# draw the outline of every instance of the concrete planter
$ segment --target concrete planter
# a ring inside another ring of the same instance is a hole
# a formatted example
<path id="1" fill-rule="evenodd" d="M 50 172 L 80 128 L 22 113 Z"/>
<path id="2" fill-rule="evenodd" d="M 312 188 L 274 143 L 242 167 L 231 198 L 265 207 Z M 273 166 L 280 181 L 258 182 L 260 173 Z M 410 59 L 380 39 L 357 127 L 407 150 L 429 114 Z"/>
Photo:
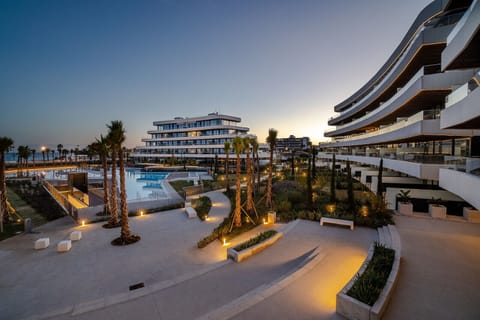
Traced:
<path id="1" fill-rule="evenodd" d="M 475 209 L 471 207 L 464 207 L 463 210 L 463 216 L 467 221 L 476 223 L 480 223 L 480 211 Z"/>
<path id="2" fill-rule="evenodd" d="M 409 216 L 413 215 L 413 204 L 409 202 L 405 203 L 403 202 L 399 202 L 398 205 L 398 212 L 403 215 L 407 215 Z"/>
<path id="3" fill-rule="evenodd" d="M 429 213 L 432 218 L 445 219 L 447 214 L 446 207 L 442 205 L 433 204 L 429 204 Z"/>
<path id="4" fill-rule="evenodd" d="M 388 228 L 392 241 L 392 249 L 395 250 L 395 256 L 391 271 L 386 283 L 380 295 L 374 305 L 370 306 L 347 295 L 347 293 L 353 285 L 356 279 L 355 275 L 336 296 L 336 312 L 344 317 L 348 319 L 363 320 L 379 320 L 385 311 L 397 282 L 400 268 L 401 250 L 401 245 L 400 238 L 396 229 L 394 226 L 389 225 Z M 373 256 L 374 249 L 374 245 L 372 244 L 368 252 L 368 254 L 364 262 L 356 274 L 363 274 Z"/>
<path id="5" fill-rule="evenodd" d="M 253 246 L 243 250 L 237 251 L 233 248 L 227 248 L 227 257 L 232 259 L 237 262 L 240 262 L 253 255 L 262 251 L 268 247 L 272 245 L 279 239 L 284 236 L 282 232 L 278 232 L 273 236 Z"/>

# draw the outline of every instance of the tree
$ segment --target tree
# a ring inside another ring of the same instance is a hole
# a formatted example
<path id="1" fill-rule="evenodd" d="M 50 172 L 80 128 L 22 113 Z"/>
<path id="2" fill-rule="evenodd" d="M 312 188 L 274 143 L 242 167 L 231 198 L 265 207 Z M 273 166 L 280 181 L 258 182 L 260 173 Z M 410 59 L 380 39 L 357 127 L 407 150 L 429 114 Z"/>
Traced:
<path id="1" fill-rule="evenodd" d="M 330 201 L 331 203 L 335 203 L 336 201 L 336 196 L 335 191 L 336 191 L 335 187 L 336 163 L 335 154 L 333 154 L 332 161 L 332 165 L 330 181 Z"/>
<path id="2" fill-rule="evenodd" d="M 350 165 L 350 161 L 347 159 L 346 167 L 347 175 L 347 188 L 348 206 L 350 211 L 353 215 L 353 221 L 356 222 L 356 212 L 354 195 L 353 188 L 353 183 L 352 178 Z"/>
<path id="3" fill-rule="evenodd" d="M 111 172 L 110 195 L 110 218 L 108 222 L 102 227 L 109 228 L 114 228 L 120 226 L 118 219 L 117 194 L 117 177 L 116 173 L 117 169 L 116 163 L 117 159 L 117 146 L 115 143 L 114 131 L 110 130 L 107 135 L 105 140 L 109 147 L 111 158 Z M 110 129 L 109 125 L 106 126 Z"/>
<path id="4" fill-rule="evenodd" d="M 258 152 L 259 148 L 259 146 L 258 142 L 256 138 L 252 138 L 251 140 L 252 148 L 253 152 L 254 162 L 256 165 L 257 177 L 257 181 L 255 189 L 258 194 L 260 187 L 260 165 Z M 255 180 L 255 176 L 253 173 L 253 179 L 252 177 L 253 183 Z"/>
<path id="5" fill-rule="evenodd" d="M 100 135 L 100 138 L 95 140 L 97 141 L 93 145 L 95 150 L 99 155 L 101 160 L 103 171 L 103 177 L 104 195 L 103 200 L 104 198 L 104 206 L 103 215 L 111 215 L 110 206 L 110 196 L 108 184 L 108 172 L 107 159 L 109 151 L 109 145 L 107 139 L 102 135 Z"/>
<path id="6" fill-rule="evenodd" d="M 377 196 L 382 197 L 383 187 L 383 158 L 380 159 L 378 174 L 377 192 Z"/>
<path id="7" fill-rule="evenodd" d="M 226 191 L 228 192 L 230 191 L 229 174 L 229 157 L 231 146 L 229 141 L 225 141 L 224 144 L 224 149 L 226 157 L 225 160 L 225 166 L 226 184 Z"/>
<path id="8" fill-rule="evenodd" d="M 308 158 L 307 177 L 307 182 L 306 180 L 307 186 L 307 207 L 311 212 L 313 209 L 313 195 L 312 186 L 311 167 L 311 157 Z"/>
<path id="9" fill-rule="evenodd" d="M 269 145 L 270 149 L 269 166 L 269 172 L 267 184 L 267 188 L 266 205 L 269 209 L 272 209 L 272 185 L 273 163 L 273 154 L 275 149 L 277 138 L 277 134 L 278 134 L 277 130 L 276 130 L 272 128 L 270 130 L 269 128 L 269 133 L 267 138 L 266 141 Z"/>
<path id="10" fill-rule="evenodd" d="M 55 159 L 54 154 L 55 156 L 55 150 L 50 150 L 52 157 L 52 161 L 56 160 Z"/>
<path id="11" fill-rule="evenodd" d="M 3 232 L 3 222 L 9 222 L 10 219 L 7 204 L 6 186 L 5 171 L 5 153 L 9 151 L 12 147 L 14 142 L 11 138 L 3 136 L 5 137 L 0 137 L 0 232 Z"/>
<path id="12" fill-rule="evenodd" d="M 233 216 L 235 227 L 241 227 L 242 224 L 241 219 L 241 187 L 240 183 L 241 177 L 240 179 L 241 164 L 240 155 L 244 148 L 243 144 L 243 140 L 237 135 L 233 140 L 232 144 L 236 154 L 236 194 L 235 203 L 234 218 Z"/>
<path id="13" fill-rule="evenodd" d="M 49 161 L 49 157 L 50 149 L 49 148 L 45 148 L 45 150 L 44 150 L 46 154 L 47 158 L 47 163 Z"/>
<path id="14" fill-rule="evenodd" d="M 246 155 L 246 163 L 247 185 L 247 195 L 246 210 L 248 214 L 252 213 L 253 209 L 253 196 L 252 175 L 252 167 L 250 155 L 251 149 L 251 141 L 250 137 L 246 136 L 243 140 L 244 151 Z"/>
<path id="15" fill-rule="evenodd" d="M 117 121 L 111 121 L 111 124 L 107 126 L 109 130 L 109 136 L 111 141 L 111 145 L 116 147 L 112 148 L 113 149 L 118 150 L 120 181 L 120 193 L 121 215 L 121 236 L 118 238 L 113 240 L 111 244 L 120 245 L 127 245 L 139 241 L 140 237 L 136 235 L 132 235 L 130 231 L 129 224 L 126 189 L 125 172 L 124 149 L 122 145 L 126 138 L 122 121 L 115 120 Z"/>
<path id="16" fill-rule="evenodd" d="M 30 150 L 32 157 L 33 166 L 35 166 L 35 159 L 36 153 L 36 149 L 32 149 Z"/>
<path id="17" fill-rule="evenodd" d="M 61 159 L 63 146 L 62 144 L 58 144 L 57 147 L 59 160 Z"/>
<path id="18" fill-rule="evenodd" d="M 67 160 L 67 156 L 69 152 L 69 150 L 67 149 L 63 149 L 62 151 L 63 159 L 64 157 L 66 163 Z"/>
<path id="19" fill-rule="evenodd" d="M 317 177 L 316 172 L 316 150 L 315 146 L 312 145 L 311 147 L 312 165 L 311 172 L 312 176 L 312 180 L 315 181 L 316 181 Z"/>

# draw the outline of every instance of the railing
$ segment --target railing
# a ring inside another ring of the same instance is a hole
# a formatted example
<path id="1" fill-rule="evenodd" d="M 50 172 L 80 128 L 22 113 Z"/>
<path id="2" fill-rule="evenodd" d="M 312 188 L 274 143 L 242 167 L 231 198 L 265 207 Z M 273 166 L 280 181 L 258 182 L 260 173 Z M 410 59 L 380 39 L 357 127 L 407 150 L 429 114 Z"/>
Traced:
<path id="1" fill-rule="evenodd" d="M 474 0 L 471 4 L 469 8 L 464 12 L 462 17 L 461 18 L 450 33 L 447 38 L 447 44 L 449 44 L 453 39 L 460 31 L 465 24 L 472 12 L 478 0 Z"/>
<path id="2" fill-rule="evenodd" d="M 78 219 L 78 211 L 68 200 L 62 193 L 58 191 L 55 187 L 45 180 L 43 182 L 43 186 L 47 192 L 51 195 L 67 214 L 71 216 L 76 220 Z"/>
<path id="3" fill-rule="evenodd" d="M 480 85 L 476 79 L 476 77 L 480 77 L 480 72 L 479 72 L 466 83 L 456 89 L 445 98 L 445 107 L 447 108 L 453 105 L 467 97 L 473 90 L 477 89 Z"/>
<path id="4" fill-rule="evenodd" d="M 341 126 L 337 126 L 334 130 L 325 131 L 325 135 L 326 134 L 337 131 L 342 129 L 347 128 L 379 113 L 385 109 L 389 105 L 396 100 L 414 83 L 419 79 L 424 76 L 424 67 L 421 67 L 413 77 L 408 81 L 406 85 L 399 90 L 389 99 L 374 110 L 366 114 L 361 117 Z"/>

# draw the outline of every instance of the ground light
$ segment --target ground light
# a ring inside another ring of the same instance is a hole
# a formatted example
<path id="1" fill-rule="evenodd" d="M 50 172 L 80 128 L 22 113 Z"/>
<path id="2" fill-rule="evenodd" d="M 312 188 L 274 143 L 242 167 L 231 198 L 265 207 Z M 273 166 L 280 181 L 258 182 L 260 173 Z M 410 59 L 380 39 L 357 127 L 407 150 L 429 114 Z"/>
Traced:
<path id="1" fill-rule="evenodd" d="M 86 224 L 85 220 L 82 220 L 81 222 L 81 226 L 84 227 L 86 226 Z"/>
<path id="2" fill-rule="evenodd" d="M 140 216 L 144 216 L 144 211 L 142 209 L 140 212 Z"/>
<path id="3" fill-rule="evenodd" d="M 264 217 L 263 219 L 263 223 L 264 225 L 268 224 L 268 223 Z"/>

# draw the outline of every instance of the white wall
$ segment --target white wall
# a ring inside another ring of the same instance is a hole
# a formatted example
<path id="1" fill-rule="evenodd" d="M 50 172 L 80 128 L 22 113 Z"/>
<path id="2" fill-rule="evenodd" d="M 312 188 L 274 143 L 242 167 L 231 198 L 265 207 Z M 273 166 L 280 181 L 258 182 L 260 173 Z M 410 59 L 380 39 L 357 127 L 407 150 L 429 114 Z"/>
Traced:
<path id="1" fill-rule="evenodd" d="M 445 169 L 440 169 L 440 176 L 439 185 L 443 188 L 463 198 L 467 202 L 474 206 L 478 210 L 480 210 L 480 177 L 462 172 L 453 170 Z"/>

